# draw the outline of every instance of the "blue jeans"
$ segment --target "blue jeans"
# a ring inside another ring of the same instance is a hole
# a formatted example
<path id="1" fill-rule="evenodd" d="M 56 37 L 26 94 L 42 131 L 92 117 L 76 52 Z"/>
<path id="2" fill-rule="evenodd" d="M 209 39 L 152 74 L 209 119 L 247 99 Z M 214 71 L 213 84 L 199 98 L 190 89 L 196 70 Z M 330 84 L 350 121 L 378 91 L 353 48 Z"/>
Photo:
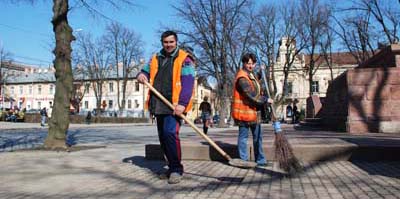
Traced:
<path id="1" fill-rule="evenodd" d="M 239 126 L 238 144 L 239 158 L 243 160 L 248 160 L 247 146 L 248 134 L 249 129 L 250 129 L 252 133 L 253 141 L 254 154 L 256 161 L 257 164 L 264 164 L 266 163 L 266 159 L 263 151 L 262 144 L 262 134 L 261 125 L 259 124 L 253 124 L 251 125 L 247 125 Z"/>
<path id="2" fill-rule="evenodd" d="M 41 116 L 41 126 L 45 126 L 46 120 L 46 116 Z"/>

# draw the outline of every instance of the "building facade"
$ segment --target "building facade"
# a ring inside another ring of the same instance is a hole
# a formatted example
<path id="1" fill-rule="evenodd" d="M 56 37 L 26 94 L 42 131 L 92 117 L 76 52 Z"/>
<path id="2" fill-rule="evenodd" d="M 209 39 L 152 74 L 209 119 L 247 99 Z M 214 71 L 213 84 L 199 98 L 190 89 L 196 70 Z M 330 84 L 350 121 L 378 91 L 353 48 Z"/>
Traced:
<path id="1" fill-rule="evenodd" d="M 331 60 L 332 65 L 331 70 L 327 65 L 323 57 L 319 58 L 315 64 L 318 68 L 315 72 L 312 83 L 311 92 L 310 91 L 310 83 L 308 73 L 308 64 L 311 57 L 305 54 L 299 54 L 293 58 L 293 64 L 288 74 L 287 81 L 287 93 L 283 94 L 284 72 L 284 68 L 287 57 L 285 56 L 293 56 L 296 51 L 296 44 L 294 40 L 290 40 L 287 38 L 281 38 L 278 55 L 274 67 L 274 72 L 277 88 L 277 95 L 281 95 L 285 95 L 285 105 L 279 107 L 277 111 L 280 115 L 281 118 L 286 118 L 286 105 L 295 102 L 299 110 L 306 110 L 306 100 L 310 97 L 310 93 L 321 98 L 325 97 L 327 92 L 328 87 L 333 78 L 334 79 L 344 72 L 357 66 L 356 60 L 352 57 L 350 53 L 345 52 L 341 53 L 332 53 Z M 287 42 L 292 42 L 288 46 Z M 319 56 L 318 54 L 313 56 Z"/>
<path id="2" fill-rule="evenodd" d="M 14 100 L 3 107 L 8 108 L 14 108 L 31 110 L 32 109 L 37 110 L 44 107 L 48 108 L 54 102 L 55 86 L 55 78 L 54 74 L 55 70 L 52 68 L 47 69 L 26 67 L 24 71 L 9 77 L 4 87 L 4 97 Z M 125 98 L 125 106 L 121 112 L 121 108 L 118 104 L 118 100 L 122 106 L 122 79 L 116 79 L 116 72 L 111 70 L 105 78 L 101 86 L 102 94 L 100 102 L 103 116 L 115 116 L 115 114 L 124 117 L 150 117 L 145 105 L 149 89 L 144 85 L 139 83 L 135 78 L 138 71 L 134 71 L 128 75 Z M 95 90 L 97 82 L 87 77 L 83 77 L 79 75 L 74 75 L 75 100 L 78 104 L 78 110 L 72 104 L 70 110 L 76 112 L 80 112 L 77 114 L 85 114 L 89 111 L 95 110 L 97 106 L 97 99 Z M 193 101 L 194 105 L 191 112 L 187 113 L 190 119 L 195 119 L 199 114 L 198 107 L 205 95 L 211 97 L 211 89 L 203 84 L 197 84 L 198 80 L 196 77 Z"/>

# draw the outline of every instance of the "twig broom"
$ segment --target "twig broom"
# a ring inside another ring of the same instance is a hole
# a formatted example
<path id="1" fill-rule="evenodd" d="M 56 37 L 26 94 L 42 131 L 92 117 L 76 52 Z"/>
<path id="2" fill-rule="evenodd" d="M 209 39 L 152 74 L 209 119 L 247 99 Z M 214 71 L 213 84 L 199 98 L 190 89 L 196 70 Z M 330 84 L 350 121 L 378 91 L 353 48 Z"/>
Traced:
<path id="1" fill-rule="evenodd" d="M 278 163 L 279 167 L 284 171 L 288 173 L 293 173 L 298 172 L 302 170 L 302 166 L 299 161 L 295 156 L 293 152 L 293 149 L 288 141 L 281 128 L 279 120 L 277 119 L 274 106 L 271 103 L 271 117 L 273 124 L 274 131 L 275 137 L 274 145 L 275 153 L 275 158 Z M 268 98 L 271 96 L 269 90 L 268 84 L 265 73 L 265 67 L 260 68 L 262 75 L 262 77 L 267 94 Z M 257 58 L 260 63 L 261 61 L 258 55 L 257 50 L 256 52 Z"/>

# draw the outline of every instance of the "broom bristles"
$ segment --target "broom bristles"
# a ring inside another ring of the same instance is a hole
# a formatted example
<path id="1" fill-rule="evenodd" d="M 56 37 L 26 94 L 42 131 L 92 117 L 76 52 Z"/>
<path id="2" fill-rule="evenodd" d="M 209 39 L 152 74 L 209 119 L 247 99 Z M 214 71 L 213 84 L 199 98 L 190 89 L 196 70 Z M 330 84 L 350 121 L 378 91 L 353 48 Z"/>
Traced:
<path id="1" fill-rule="evenodd" d="M 302 166 L 299 161 L 295 156 L 293 152 L 293 150 L 290 144 L 282 132 L 275 134 L 275 144 L 274 142 L 275 148 L 275 158 L 278 162 L 279 167 L 286 172 L 290 173 L 302 171 Z"/>

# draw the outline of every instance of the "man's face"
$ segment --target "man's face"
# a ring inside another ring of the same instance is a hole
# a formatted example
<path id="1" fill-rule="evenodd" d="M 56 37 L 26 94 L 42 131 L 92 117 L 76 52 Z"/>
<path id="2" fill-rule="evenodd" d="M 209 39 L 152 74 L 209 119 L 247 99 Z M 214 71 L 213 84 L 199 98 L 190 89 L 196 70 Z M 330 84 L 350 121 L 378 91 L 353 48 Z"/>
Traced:
<path id="1" fill-rule="evenodd" d="M 167 53 L 172 53 L 175 49 L 177 46 L 177 42 L 174 36 L 175 35 L 170 35 L 170 36 L 163 38 L 162 42 L 163 48 Z"/>
<path id="2" fill-rule="evenodd" d="M 248 59 L 250 60 L 246 63 L 244 63 L 244 67 L 249 71 L 251 72 L 251 70 L 252 72 L 255 66 L 255 62 L 251 59 Z"/>

